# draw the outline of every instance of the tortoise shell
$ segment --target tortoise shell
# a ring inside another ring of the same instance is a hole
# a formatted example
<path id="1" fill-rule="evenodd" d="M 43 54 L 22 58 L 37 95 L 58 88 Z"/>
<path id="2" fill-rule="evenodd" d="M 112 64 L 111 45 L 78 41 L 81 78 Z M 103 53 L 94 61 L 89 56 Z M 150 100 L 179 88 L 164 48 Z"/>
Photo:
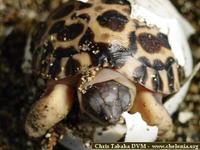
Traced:
<path id="1" fill-rule="evenodd" d="M 73 75 L 80 74 L 85 70 L 92 67 L 104 68 L 103 67 L 114 69 L 129 79 L 153 91 L 165 94 L 170 94 L 176 92 L 180 86 L 178 70 L 179 66 L 171 50 L 167 35 L 161 33 L 157 27 L 149 27 L 144 23 L 130 17 L 131 11 L 131 6 L 129 2 L 125 0 L 89 0 L 87 3 L 78 1 L 71 1 L 64 4 L 50 14 L 46 22 L 41 25 L 34 39 L 35 50 L 33 58 L 34 58 L 33 66 L 34 70 L 40 73 L 44 77 L 56 79 L 61 79 Z"/>

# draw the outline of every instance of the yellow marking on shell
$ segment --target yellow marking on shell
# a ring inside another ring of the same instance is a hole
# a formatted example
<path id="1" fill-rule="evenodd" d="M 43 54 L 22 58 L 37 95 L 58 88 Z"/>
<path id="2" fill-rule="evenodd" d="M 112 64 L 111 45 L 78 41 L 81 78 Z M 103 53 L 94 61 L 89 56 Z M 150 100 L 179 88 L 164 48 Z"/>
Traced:
<path id="1" fill-rule="evenodd" d="M 167 76 L 167 72 L 165 71 L 159 71 L 160 77 L 163 83 L 163 91 L 169 91 L 168 80 Z"/>
<path id="2" fill-rule="evenodd" d="M 174 88 L 176 92 L 180 87 L 180 84 L 178 71 L 177 67 L 178 69 L 178 65 L 174 63 L 172 66 L 174 75 Z"/>
<path id="3" fill-rule="evenodd" d="M 60 79 L 65 77 L 66 76 L 65 73 L 65 67 L 69 59 L 68 57 L 64 57 L 66 58 L 62 58 L 61 61 L 61 71 L 58 75 L 59 80 Z"/>
<path id="4" fill-rule="evenodd" d="M 88 26 L 86 21 L 82 19 L 78 19 L 72 20 L 69 15 L 68 17 L 67 15 L 66 20 L 67 20 L 65 24 L 65 25 L 69 25 L 79 23 L 83 24 L 84 28 L 82 33 L 74 39 L 69 41 L 65 41 L 68 39 L 64 38 L 64 41 L 59 41 L 56 39 L 54 43 L 54 48 L 57 49 L 59 47 L 73 47 L 79 52 L 80 49 L 78 44 L 80 40 L 86 31 Z M 78 12 L 77 10 L 76 14 Z M 57 21 L 56 19 L 55 23 Z"/>
<path id="5" fill-rule="evenodd" d="M 92 63 L 90 56 L 88 53 L 82 52 L 83 53 L 79 53 L 73 56 L 73 59 L 77 60 L 83 68 L 86 67 L 90 66 Z"/>
<path id="6" fill-rule="evenodd" d="M 135 71 L 134 71 L 136 68 L 141 66 L 141 63 L 132 57 L 128 57 L 130 58 L 127 58 L 127 60 L 125 64 L 122 68 L 116 70 L 126 76 L 128 79 L 133 80 L 133 78 Z"/>
<path id="7" fill-rule="evenodd" d="M 51 42 L 55 42 L 56 40 L 56 36 L 55 35 L 51 35 L 49 38 L 49 39 Z"/>

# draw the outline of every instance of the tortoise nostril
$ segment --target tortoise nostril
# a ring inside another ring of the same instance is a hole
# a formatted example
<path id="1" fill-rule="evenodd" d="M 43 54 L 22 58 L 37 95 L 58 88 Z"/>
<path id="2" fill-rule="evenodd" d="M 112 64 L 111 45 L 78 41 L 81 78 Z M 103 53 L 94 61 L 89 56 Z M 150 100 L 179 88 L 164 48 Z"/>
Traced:
<path id="1" fill-rule="evenodd" d="M 115 81 L 111 80 L 112 81 L 108 81 L 100 83 L 94 84 L 83 96 L 83 103 L 85 111 L 94 117 L 101 120 L 105 120 L 109 122 L 110 123 L 116 123 L 120 118 L 122 113 L 128 109 L 130 105 L 131 101 L 131 97 L 130 93 L 129 88 Z"/>

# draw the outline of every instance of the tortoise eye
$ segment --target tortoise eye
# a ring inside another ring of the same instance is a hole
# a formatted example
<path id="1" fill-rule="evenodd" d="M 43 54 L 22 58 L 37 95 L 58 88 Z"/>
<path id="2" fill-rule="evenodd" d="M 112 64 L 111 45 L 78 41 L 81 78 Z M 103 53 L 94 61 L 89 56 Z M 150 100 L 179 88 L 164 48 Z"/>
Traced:
<path id="1" fill-rule="evenodd" d="M 94 84 L 83 96 L 83 106 L 86 111 L 87 112 L 94 117 L 100 119 L 101 121 L 105 120 L 109 122 L 110 123 L 115 123 L 119 120 L 122 113 L 128 109 L 131 103 L 131 95 L 128 88 L 127 87 L 122 85 L 115 81 L 111 80 L 112 81 L 108 81 L 100 83 Z"/>

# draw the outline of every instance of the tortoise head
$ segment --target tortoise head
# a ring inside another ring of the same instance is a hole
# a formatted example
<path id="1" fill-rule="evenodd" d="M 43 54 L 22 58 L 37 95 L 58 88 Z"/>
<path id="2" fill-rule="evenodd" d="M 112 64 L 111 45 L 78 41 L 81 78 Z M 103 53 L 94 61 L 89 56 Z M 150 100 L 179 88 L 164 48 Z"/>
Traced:
<path id="1" fill-rule="evenodd" d="M 78 94 L 79 97 L 80 107 L 83 112 L 85 112 L 95 120 L 99 122 L 104 122 L 113 124 L 117 122 L 120 118 L 122 113 L 129 110 L 131 107 L 136 94 L 136 89 L 134 84 L 126 78 L 119 73 L 113 70 L 109 69 L 102 69 L 102 70 L 98 72 L 96 76 L 94 78 L 88 85 L 88 87 L 86 91 L 81 93 L 80 90 Z"/>

